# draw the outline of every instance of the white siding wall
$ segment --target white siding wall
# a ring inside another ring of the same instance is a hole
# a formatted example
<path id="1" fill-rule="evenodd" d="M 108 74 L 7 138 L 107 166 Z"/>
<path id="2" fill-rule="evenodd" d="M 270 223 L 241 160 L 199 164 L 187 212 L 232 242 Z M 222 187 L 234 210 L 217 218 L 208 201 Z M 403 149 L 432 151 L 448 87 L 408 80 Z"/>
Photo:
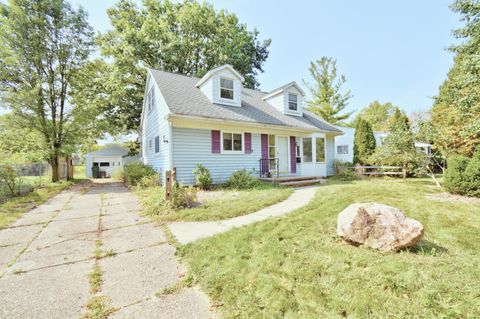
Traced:
<path id="1" fill-rule="evenodd" d="M 199 162 L 209 169 L 215 184 L 224 182 L 230 177 L 233 172 L 244 168 L 250 171 L 255 170 L 257 173 L 259 169 L 259 160 L 261 157 L 261 145 L 260 134 L 252 133 L 252 148 L 253 152 L 250 154 L 212 154 L 211 130 L 197 129 L 179 128 L 173 127 L 173 163 L 177 170 L 177 180 L 184 184 L 194 184 L 194 176 L 192 172 L 196 167 Z"/>
<path id="2" fill-rule="evenodd" d="M 355 128 L 351 128 L 336 126 L 339 129 L 344 133 L 344 135 L 336 136 L 335 139 L 335 158 L 343 162 L 353 162 L 353 145 Z M 337 146 L 341 146 L 339 145 L 347 145 L 348 147 L 348 154 L 338 154 L 337 150 Z"/>
<path id="3" fill-rule="evenodd" d="M 334 171 L 335 150 L 335 142 L 334 137 L 330 136 L 326 136 L 326 156 L 327 172 L 327 176 L 333 176 L 335 172 Z"/>
<path id="4" fill-rule="evenodd" d="M 148 112 L 147 103 L 144 103 L 145 106 L 145 110 L 142 133 L 142 159 L 144 163 L 150 165 L 157 171 L 162 174 L 162 179 L 165 179 L 165 171 L 169 169 L 170 165 L 170 160 L 169 143 L 171 143 L 171 139 L 169 135 L 169 124 L 165 117 L 169 111 L 165 101 L 160 91 L 156 85 L 154 85 L 152 80 L 149 76 L 149 80 L 147 84 L 146 96 L 148 96 L 148 91 L 152 86 L 155 91 L 155 98 L 154 105 L 151 111 Z M 160 151 L 155 154 L 155 137 L 159 135 L 160 143 Z M 164 135 L 166 140 L 168 140 L 168 143 L 164 143 Z M 151 147 L 148 145 L 151 139 Z"/>

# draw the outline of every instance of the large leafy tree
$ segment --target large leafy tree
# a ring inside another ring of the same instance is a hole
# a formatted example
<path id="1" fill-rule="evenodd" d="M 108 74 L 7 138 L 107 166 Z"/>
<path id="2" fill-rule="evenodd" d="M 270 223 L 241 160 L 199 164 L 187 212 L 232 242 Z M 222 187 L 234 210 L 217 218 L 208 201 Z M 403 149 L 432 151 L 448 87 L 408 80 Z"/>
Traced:
<path id="1" fill-rule="evenodd" d="M 343 112 L 352 96 L 350 90 L 342 92 L 342 87 L 346 80 L 346 76 L 337 74 L 336 60 L 330 57 L 323 57 L 320 59 L 310 63 L 309 72 L 313 82 L 303 80 L 305 85 L 309 90 L 312 98 L 307 102 L 309 110 L 315 113 L 327 121 L 333 124 L 340 124 L 350 116 L 353 112 Z"/>
<path id="2" fill-rule="evenodd" d="M 86 63 L 92 48 L 93 31 L 87 22 L 87 15 L 83 9 L 74 10 L 66 0 L 10 0 L 7 5 L 1 5 L 0 24 L 0 59 L 2 66 L 0 70 L 0 95 L 4 104 L 12 110 L 12 115 L 18 119 L 18 123 L 39 133 L 42 137 L 42 143 L 45 147 L 46 156 L 52 167 L 52 180 L 57 182 L 59 158 L 62 154 L 69 154 L 74 148 L 83 132 L 88 131 L 88 125 L 93 122 L 91 117 L 94 112 L 86 106 L 75 106 L 69 103 L 70 91 L 78 70 Z"/>
<path id="3" fill-rule="evenodd" d="M 353 160 L 355 164 L 367 164 L 370 156 L 374 153 L 376 147 L 376 143 L 373 131 L 371 125 L 367 121 L 362 118 L 357 119 L 357 124 L 355 128 L 354 140 L 353 155 Z"/>
<path id="4" fill-rule="evenodd" d="M 98 37 L 101 53 L 112 64 L 103 66 L 104 70 L 101 75 L 103 87 L 98 87 L 98 93 L 103 93 L 106 101 L 98 101 L 112 123 L 112 128 L 122 132 L 137 130 L 139 126 L 146 75 L 146 68 L 153 68 L 193 76 L 202 76 L 210 69 L 225 64 L 230 64 L 245 77 L 246 86 L 252 88 L 258 87 L 257 74 L 263 71 L 263 64 L 268 57 L 270 40 L 259 41 L 257 30 L 249 31 L 245 24 L 241 24 L 236 15 L 222 10 L 217 12 L 211 4 L 185 0 L 180 2 L 153 0 L 144 0 L 140 6 L 129 0 L 121 0 L 112 8 L 107 11 L 113 28 Z"/>
<path id="5" fill-rule="evenodd" d="M 359 111 L 352 122 L 352 126 L 355 127 L 358 120 L 362 118 L 371 124 L 373 131 L 384 131 L 388 130 L 389 126 L 389 121 L 393 114 L 396 108 L 391 102 L 382 103 L 377 100 L 375 100 L 366 107 Z"/>
<path id="6" fill-rule="evenodd" d="M 431 121 L 435 134 L 433 135 L 435 146 L 439 148 L 446 158 L 452 154 L 461 154 L 465 156 L 472 156 L 480 144 L 480 15 L 480 0 L 456 0 L 451 7 L 454 11 L 460 13 L 465 24 L 463 28 L 454 31 L 454 35 L 465 40 L 461 44 L 450 48 L 456 53 L 455 62 L 445 81 L 441 86 L 431 111 Z"/>

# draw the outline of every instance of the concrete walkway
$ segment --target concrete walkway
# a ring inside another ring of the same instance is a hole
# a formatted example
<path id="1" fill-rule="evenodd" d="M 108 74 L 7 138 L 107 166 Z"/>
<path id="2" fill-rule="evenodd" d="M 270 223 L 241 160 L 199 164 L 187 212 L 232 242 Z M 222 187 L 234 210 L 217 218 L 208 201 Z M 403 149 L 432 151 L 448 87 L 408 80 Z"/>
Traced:
<path id="1" fill-rule="evenodd" d="M 314 196 L 319 186 L 313 187 L 309 187 L 297 188 L 293 194 L 286 200 L 260 210 L 251 214 L 241 216 L 225 220 L 212 222 L 175 222 L 168 225 L 169 229 L 181 244 L 186 244 L 202 238 L 213 236 L 217 234 L 225 232 L 234 228 L 243 226 L 270 218 L 287 214 L 307 204 Z"/>
<path id="2" fill-rule="evenodd" d="M 174 256 L 175 248 L 167 243 L 164 232 L 145 218 L 138 215 L 140 208 L 135 197 L 119 183 L 94 184 L 87 193 L 78 188 L 73 188 L 58 195 L 48 202 L 32 210 L 7 228 L 0 231 L 0 318 L 80 318 L 89 312 L 86 306 L 95 296 L 103 300 L 105 308 L 111 310 L 109 318 L 212 318 L 208 297 L 196 288 L 184 288 L 173 294 L 162 294 L 162 289 L 174 287 L 184 275 L 185 270 Z M 102 277 L 98 293 L 93 291 L 88 276 L 98 266 Z"/>

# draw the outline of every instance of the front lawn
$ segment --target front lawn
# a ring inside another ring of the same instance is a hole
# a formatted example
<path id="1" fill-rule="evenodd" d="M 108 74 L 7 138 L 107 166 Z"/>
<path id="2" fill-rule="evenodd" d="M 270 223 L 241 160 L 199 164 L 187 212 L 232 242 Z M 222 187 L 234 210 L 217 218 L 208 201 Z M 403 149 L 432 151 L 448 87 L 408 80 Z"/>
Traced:
<path id="1" fill-rule="evenodd" d="M 320 188 L 312 203 L 289 215 L 244 227 L 188 245 L 180 247 L 180 255 L 190 266 L 192 274 L 225 318 L 476 318 L 480 316 L 480 202 L 432 200 L 426 196 L 440 192 L 429 179 L 393 180 L 380 179 L 330 184 Z M 375 201 L 397 207 L 426 226 L 424 240 L 414 249 L 397 253 L 383 253 L 362 247 L 358 248 L 346 244 L 336 236 L 337 214 L 351 203 Z"/>
<path id="2" fill-rule="evenodd" d="M 201 192 L 197 195 L 200 202 L 197 207 L 182 209 L 171 209 L 165 202 L 165 189 L 160 187 L 155 187 L 144 189 L 137 189 L 136 191 L 145 207 L 145 214 L 153 217 L 160 222 L 175 221 L 210 221 L 226 219 L 251 213 L 284 200 L 288 198 L 294 190 L 290 188 L 276 187 L 265 185 L 260 186 L 250 190 L 235 190 L 221 189 L 213 191 Z"/>

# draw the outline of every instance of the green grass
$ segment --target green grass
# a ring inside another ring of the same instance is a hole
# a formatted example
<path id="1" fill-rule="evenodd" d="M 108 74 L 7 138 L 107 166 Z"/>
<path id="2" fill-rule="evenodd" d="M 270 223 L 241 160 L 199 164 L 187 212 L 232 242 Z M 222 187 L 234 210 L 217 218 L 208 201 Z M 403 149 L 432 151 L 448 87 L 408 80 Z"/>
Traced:
<path id="1" fill-rule="evenodd" d="M 26 212 L 35 207 L 43 203 L 74 184 L 83 182 L 85 181 L 84 174 L 75 174 L 75 179 L 72 181 L 61 181 L 53 184 L 47 177 L 42 177 L 42 187 L 36 186 L 33 191 L 23 195 L 10 198 L 0 203 L 0 228 L 5 227 L 20 217 Z"/>
<path id="2" fill-rule="evenodd" d="M 190 273 L 212 299 L 213 304 L 222 305 L 219 309 L 226 318 L 474 318 L 478 318 L 480 314 L 480 204 L 434 201 L 427 199 L 426 195 L 440 191 L 428 179 L 396 180 L 378 180 L 357 181 L 349 183 L 334 183 L 321 187 L 310 204 L 289 215 L 244 227 L 179 248 L 181 257 L 190 265 Z M 353 202 L 380 202 L 400 208 L 409 216 L 418 220 L 426 227 L 423 241 L 413 249 L 396 253 L 384 253 L 363 247 L 354 247 L 345 243 L 336 236 L 337 214 Z"/>
<path id="3" fill-rule="evenodd" d="M 286 199 L 294 191 L 289 188 L 274 187 L 262 185 L 261 187 L 250 190 L 224 190 L 223 195 L 219 198 L 210 200 L 200 206 L 193 208 L 175 210 L 166 205 L 165 199 L 165 190 L 160 187 L 156 187 L 136 191 L 140 196 L 145 207 L 145 214 L 152 216 L 160 222 L 173 221 L 196 221 L 221 220 L 251 213 L 263 208 L 274 204 Z"/>

